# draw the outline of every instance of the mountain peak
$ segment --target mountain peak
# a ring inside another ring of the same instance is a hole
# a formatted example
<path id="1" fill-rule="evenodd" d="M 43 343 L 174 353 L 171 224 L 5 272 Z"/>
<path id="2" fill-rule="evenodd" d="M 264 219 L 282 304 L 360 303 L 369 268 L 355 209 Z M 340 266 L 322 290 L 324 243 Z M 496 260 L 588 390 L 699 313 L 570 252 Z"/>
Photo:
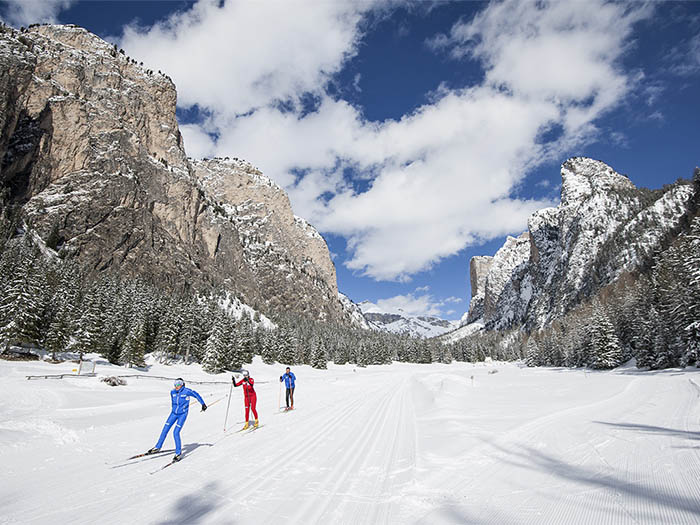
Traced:
<path id="1" fill-rule="evenodd" d="M 604 162 L 585 157 L 573 157 L 564 162 L 561 167 L 562 185 L 561 198 L 562 206 L 577 205 L 593 195 L 601 191 L 607 192 L 613 189 L 621 189 L 636 190 L 635 185 L 625 176 L 618 173 L 610 166 Z"/>

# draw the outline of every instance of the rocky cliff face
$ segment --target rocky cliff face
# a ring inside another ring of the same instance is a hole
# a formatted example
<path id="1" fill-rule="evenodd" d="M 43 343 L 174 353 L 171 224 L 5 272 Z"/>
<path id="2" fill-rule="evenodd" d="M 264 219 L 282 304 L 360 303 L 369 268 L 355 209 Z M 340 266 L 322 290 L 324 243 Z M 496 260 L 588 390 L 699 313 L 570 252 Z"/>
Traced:
<path id="1" fill-rule="evenodd" d="M 463 323 L 465 324 L 473 322 L 483 317 L 484 313 L 484 306 L 486 282 L 487 277 L 493 262 L 493 257 L 487 256 L 476 256 L 471 258 L 470 263 L 471 298 L 468 315 L 463 318 Z"/>
<path id="2" fill-rule="evenodd" d="M 568 311 L 603 286 L 612 282 L 626 271 L 634 271 L 684 219 L 691 202 L 699 198 L 691 184 L 681 183 L 654 192 L 636 188 L 631 181 L 602 162 L 586 158 L 572 158 L 562 165 L 562 198 L 559 206 L 538 211 L 528 220 L 528 231 L 518 238 L 509 237 L 490 263 L 484 284 L 472 281 L 472 287 L 484 291 L 483 311 L 471 306 L 468 318 L 472 322 L 482 323 L 488 328 L 504 328 L 523 325 L 529 328 L 542 327 Z"/>
<path id="3" fill-rule="evenodd" d="M 20 209 L 22 216 L 46 240 L 53 231 L 61 256 L 78 259 L 95 270 L 142 276 L 164 287 L 201 289 L 222 288 L 264 312 L 290 310 L 319 319 L 350 320 L 339 300 L 334 267 L 324 240 L 306 221 L 293 215 L 286 193 L 249 164 L 235 160 L 192 161 L 187 158 L 175 115 L 176 89 L 168 77 L 144 69 L 95 35 L 74 26 L 39 26 L 22 33 L 5 27 L 0 35 L 0 179 L 5 192 L 5 203 Z"/>

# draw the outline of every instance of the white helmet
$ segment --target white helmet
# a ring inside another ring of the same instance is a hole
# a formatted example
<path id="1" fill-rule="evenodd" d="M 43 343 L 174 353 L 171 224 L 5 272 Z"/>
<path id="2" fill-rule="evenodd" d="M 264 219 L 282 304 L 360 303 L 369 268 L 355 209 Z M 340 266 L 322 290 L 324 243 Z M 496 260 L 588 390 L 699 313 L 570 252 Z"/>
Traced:
<path id="1" fill-rule="evenodd" d="M 242 370 L 242 375 L 245 377 L 249 377 L 249 372 L 246 370 Z"/>

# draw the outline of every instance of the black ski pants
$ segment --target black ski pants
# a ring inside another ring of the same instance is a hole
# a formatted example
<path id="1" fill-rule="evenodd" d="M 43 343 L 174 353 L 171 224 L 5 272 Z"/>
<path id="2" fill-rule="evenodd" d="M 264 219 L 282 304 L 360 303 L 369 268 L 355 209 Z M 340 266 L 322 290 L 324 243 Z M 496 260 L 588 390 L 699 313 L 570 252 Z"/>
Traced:
<path id="1" fill-rule="evenodd" d="M 294 387 L 290 387 L 292 388 L 286 388 L 286 405 L 288 409 L 290 406 L 290 399 L 291 401 L 291 406 L 295 405 L 294 404 L 293 396 L 294 392 Z"/>

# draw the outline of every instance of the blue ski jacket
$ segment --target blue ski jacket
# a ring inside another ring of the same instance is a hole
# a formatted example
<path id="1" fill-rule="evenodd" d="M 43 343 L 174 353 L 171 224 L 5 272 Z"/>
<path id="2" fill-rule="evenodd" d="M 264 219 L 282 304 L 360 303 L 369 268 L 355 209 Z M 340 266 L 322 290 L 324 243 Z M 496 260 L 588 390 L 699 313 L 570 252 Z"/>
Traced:
<path id="1" fill-rule="evenodd" d="M 190 396 L 195 397 L 203 406 L 205 403 L 201 396 L 195 391 L 186 387 L 182 387 L 179 391 L 175 389 L 171 390 L 172 413 L 176 415 L 182 415 L 188 413 L 190 401 Z"/>
<path id="2" fill-rule="evenodd" d="M 282 378 L 285 383 L 286 388 L 294 388 L 295 386 L 295 382 L 296 378 L 294 374 L 291 372 L 287 373 L 285 373 L 282 377 Z"/>

